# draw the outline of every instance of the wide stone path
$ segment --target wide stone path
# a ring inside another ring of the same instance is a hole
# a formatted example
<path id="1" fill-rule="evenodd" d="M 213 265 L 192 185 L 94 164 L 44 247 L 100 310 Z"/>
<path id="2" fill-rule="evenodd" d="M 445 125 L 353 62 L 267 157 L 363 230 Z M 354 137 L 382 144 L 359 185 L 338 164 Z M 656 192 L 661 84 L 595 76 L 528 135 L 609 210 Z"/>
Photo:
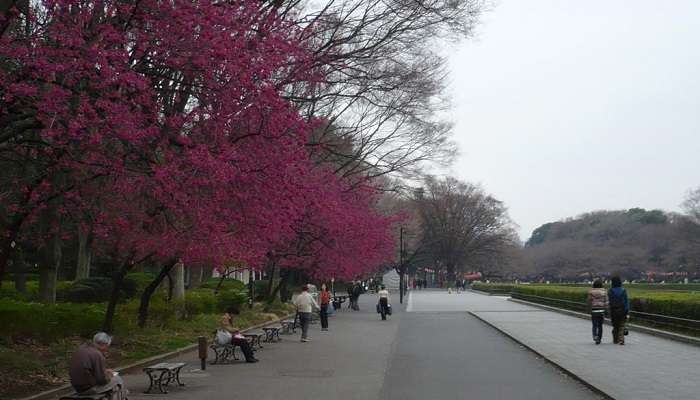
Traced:
<path id="1" fill-rule="evenodd" d="M 362 295 L 360 312 L 343 310 L 330 319 L 330 332 L 321 332 L 319 325 L 312 325 L 310 343 L 300 343 L 298 335 L 288 335 L 279 343 L 268 344 L 256 355 L 261 361 L 256 364 L 209 365 L 205 372 L 199 370 L 195 352 L 172 360 L 188 362 L 181 376 L 187 387 L 173 388 L 167 395 L 142 393 L 148 385 L 144 374 L 128 374 L 124 378 L 131 391 L 130 400 L 160 399 L 179 400 L 200 399 L 211 400 L 250 399 L 259 400 L 334 399 L 483 399 L 595 399 L 600 397 L 581 384 L 487 325 L 467 313 L 463 300 L 471 299 L 472 303 L 490 303 L 493 299 L 468 294 L 448 295 L 443 292 L 415 292 L 411 306 L 414 311 L 425 310 L 430 312 L 403 312 L 396 295 L 392 300 L 396 313 L 387 321 L 381 321 L 374 311 L 376 299 L 373 295 Z M 495 301 L 488 309 L 505 309 L 513 305 Z"/>
<path id="2" fill-rule="evenodd" d="M 642 333 L 630 332 L 624 347 L 612 343 L 611 327 L 606 325 L 602 344 L 597 346 L 592 342 L 591 323 L 586 320 L 512 302 L 504 298 L 467 292 L 450 298 L 454 307 L 462 307 L 538 353 L 576 375 L 591 385 L 617 400 L 670 399 L 686 400 L 700 399 L 700 348 L 690 345 Z"/>

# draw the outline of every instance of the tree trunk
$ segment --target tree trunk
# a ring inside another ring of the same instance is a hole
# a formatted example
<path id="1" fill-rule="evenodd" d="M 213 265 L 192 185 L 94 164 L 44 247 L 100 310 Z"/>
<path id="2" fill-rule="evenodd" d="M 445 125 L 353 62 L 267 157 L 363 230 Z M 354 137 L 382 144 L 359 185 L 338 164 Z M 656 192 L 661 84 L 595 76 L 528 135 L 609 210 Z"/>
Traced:
<path id="1" fill-rule="evenodd" d="M 9 235 L 0 240 L 0 287 L 1 289 L 7 265 L 16 249 L 16 241 L 21 223 L 22 225 L 23 218 L 16 221 L 7 228 L 6 231 Z"/>
<path id="2" fill-rule="evenodd" d="M 170 271 L 166 274 L 165 278 L 167 278 L 168 282 L 168 291 L 167 295 L 166 300 L 168 303 L 172 301 L 173 297 L 174 287 L 174 283 L 171 271 Z"/>
<path id="3" fill-rule="evenodd" d="M 208 279 L 213 277 L 213 275 L 214 267 L 208 266 L 204 267 L 203 266 L 203 270 L 201 280 L 203 282 Z"/>
<path id="4" fill-rule="evenodd" d="M 195 289 L 201 286 L 203 279 L 202 279 L 204 272 L 204 267 L 200 266 L 194 266 L 189 268 L 190 273 L 190 277 L 189 288 L 191 289 Z"/>
<path id="5" fill-rule="evenodd" d="M 269 304 L 274 298 L 273 293 L 273 289 L 275 289 L 275 276 L 278 270 L 276 267 L 275 263 L 271 263 L 271 265 L 268 274 L 268 283 L 265 294 L 266 300 Z"/>
<path id="6" fill-rule="evenodd" d="M 13 256 L 14 282 L 16 291 L 20 293 L 26 293 L 26 265 L 23 254 L 22 249 L 18 248 L 14 249 Z"/>
<path id="7" fill-rule="evenodd" d="M 281 276 L 279 287 L 280 299 L 282 302 L 286 302 L 290 301 L 292 296 L 288 289 L 288 284 L 292 274 L 290 271 L 285 271 L 284 273 L 280 272 Z"/>
<path id="8" fill-rule="evenodd" d="M 174 267 L 176 262 L 172 261 L 165 264 L 161 269 L 158 275 L 144 290 L 142 294 L 139 307 L 138 324 L 141 328 L 145 327 L 148 317 L 148 310 L 151 298 L 160 284 Z"/>
<path id="9" fill-rule="evenodd" d="M 61 262 L 62 256 L 61 242 L 59 234 L 57 232 L 52 241 L 51 251 L 50 256 L 46 257 L 40 270 L 39 293 L 39 301 L 45 304 L 55 304 L 56 300 L 56 290 L 58 274 Z"/>
<path id="10" fill-rule="evenodd" d="M 225 273 L 222 273 L 217 284 L 217 285 L 214 290 L 214 294 L 218 294 L 223 283 L 227 276 Z"/>
<path id="11" fill-rule="evenodd" d="M 174 282 L 173 299 L 180 301 L 184 301 L 185 297 L 185 275 L 184 266 L 182 262 L 178 262 L 174 267 Z"/>
<path id="12" fill-rule="evenodd" d="M 286 290 L 286 283 L 288 279 L 289 273 L 283 273 L 280 270 L 280 278 L 278 281 L 277 285 L 274 286 L 272 293 L 270 293 L 266 301 L 265 312 L 269 312 L 271 306 L 277 298 L 280 293 L 280 299 L 283 301 L 281 297 L 281 290 L 283 285 Z"/>
<path id="13" fill-rule="evenodd" d="M 112 279 L 113 281 L 113 286 L 103 324 L 102 330 L 110 334 L 113 330 L 113 322 L 117 304 L 119 299 L 119 295 L 123 284 L 124 278 L 128 272 L 127 262 L 125 262 L 113 275 Z"/>
<path id="14" fill-rule="evenodd" d="M 89 232 L 84 232 L 81 228 L 78 231 L 78 244 L 79 242 L 77 264 L 75 276 L 75 280 L 89 278 L 90 274 L 92 250 L 92 234 Z"/>

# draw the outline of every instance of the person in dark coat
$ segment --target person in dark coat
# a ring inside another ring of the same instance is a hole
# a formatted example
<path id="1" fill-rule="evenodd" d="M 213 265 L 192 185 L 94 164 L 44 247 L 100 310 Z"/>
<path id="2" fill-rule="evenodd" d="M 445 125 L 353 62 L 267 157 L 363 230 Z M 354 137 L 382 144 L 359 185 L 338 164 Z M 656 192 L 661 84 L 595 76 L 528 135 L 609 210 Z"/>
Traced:
<path id="1" fill-rule="evenodd" d="M 613 343 L 624 345 L 624 329 L 625 321 L 629 312 L 629 302 L 626 290 L 622 287 L 622 283 L 620 277 L 616 276 L 611 279 L 612 285 L 608 292 L 608 301 L 610 309 L 611 320 L 613 327 L 612 333 L 613 337 Z"/>
<path id="2" fill-rule="evenodd" d="M 360 282 L 355 282 L 355 283 L 352 289 L 352 295 L 353 301 L 352 306 L 353 310 L 358 311 L 359 311 L 359 296 L 360 296 L 362 292 L 362 288 Z"/>

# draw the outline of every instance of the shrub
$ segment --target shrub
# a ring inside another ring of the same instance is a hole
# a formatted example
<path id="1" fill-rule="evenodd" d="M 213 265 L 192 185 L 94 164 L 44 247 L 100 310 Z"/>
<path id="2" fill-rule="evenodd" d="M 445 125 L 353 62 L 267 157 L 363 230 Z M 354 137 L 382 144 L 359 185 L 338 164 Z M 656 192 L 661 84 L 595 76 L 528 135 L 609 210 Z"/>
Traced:
<path id="1" fill-rule="evenodd" d="M 96 303 L 109 301 L 113 288 L 113 282 L 111 278 L 103 277 L 91 277 L 68 283 L 64 286 L 57 289 L 57 298 L 61 301 L 75 303 Z M 120 299 L 123 301 L 134 297 L 143 289 L 139 287 L 145 278 L 138 277 L 127 276 L 122 283 L 120 294 Z M 133 274 L 137 276 L 142 274 Z"/>
<path id="2" fill-rule="evenodd" d="M 247 286 L 242 282 L 235 279 L 225 278 L 219 290 L 247 290 Z M 215 289 L 220 282 L 220 278 L 209 278 L 204 281 L 200 286 L 200 288 L 204 288 Z"/>
<path id="3" fill-rule="evenodd" d="M 48 305 L 36 303 L 28 303 L 2 299 L 0 303 L 0 336 L 23 338 L 28 337 L 41 340 L 46 342 L 72 335 L 90 336 L 100 328 L 104 318 L 105 309 L 104 305 L 64 304 Z"/>
<path id="4" fill-rule="evenodd" d="M 257 301 L 262 301 L 266 299 L 267 297 L 267 293 L 269 282 L 270 281 L 266 279 L 264 280 L 260 280 L 254 281 L 254 300 Z"/>
<path id="5" fill-rule="evenodd" d="M 130 282 L 134 289 L 133 295 L 129 295 L 128 298 L 132 298 L 141 293 L 142 293 L 146 286 L 147 286 L 155 279 L 155 275 L 150 273 L 139 272 L 129 273 L 124 280 Z"/>
<path id="6" fill-rule="evenodd" d="M 13 285 L 11 287 L 9 283 L 4 284 L 2 288 L 0 288 L 0 299 L 8 299 L 20 301 L 32 301 L 38 299 L 38 282 L 27 282 L 26 287 L 26 292 L 22 293 L 18 292 Z"/>
<path id="7" fill-rule="evenodd" d="M 229 290 L 221 292 L 217 295 L 217 308 L 220 313 L 229 307 L 237 307 L 241 309 L 243 305 L 247 303 L 248 299 L 248 293 L 243 291 L 237 290 Z"/>
<path id="8" fill-rule="evenodd" d="M 219 312 L 217 300 L 211 289 L 197 289 L 195 290 L 191 290 L 186 292 L 185 304 L 184 305 L 187 315 L 191 316 L 199 314 L 214 313 Z"/>

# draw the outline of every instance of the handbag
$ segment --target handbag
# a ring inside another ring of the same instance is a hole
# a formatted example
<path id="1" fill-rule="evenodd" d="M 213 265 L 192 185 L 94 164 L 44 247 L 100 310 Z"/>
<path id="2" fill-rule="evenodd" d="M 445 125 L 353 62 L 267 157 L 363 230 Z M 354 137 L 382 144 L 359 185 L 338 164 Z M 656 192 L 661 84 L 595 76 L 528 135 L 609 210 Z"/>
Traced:
<path id="1" fill-rule="evenodd" d="M 381 305 L 382 304 L 378 303 L 376 305 L 376 311 L 379 315 L 381 312 Z"/>
<path id="2" fill-rule="evenodd" d="M 231 343 L 232 338 L 232 334 L 226 330 L 222 329 L 217 329 L 216 338 L 217 343 L 221 345 L 225 345 Z"/>
<path id="3" fill-rule="evenodd" d="M 387 315 L 392 315 L 392 309 L 391 305 L 388 304 L 387 307 Z"/>

